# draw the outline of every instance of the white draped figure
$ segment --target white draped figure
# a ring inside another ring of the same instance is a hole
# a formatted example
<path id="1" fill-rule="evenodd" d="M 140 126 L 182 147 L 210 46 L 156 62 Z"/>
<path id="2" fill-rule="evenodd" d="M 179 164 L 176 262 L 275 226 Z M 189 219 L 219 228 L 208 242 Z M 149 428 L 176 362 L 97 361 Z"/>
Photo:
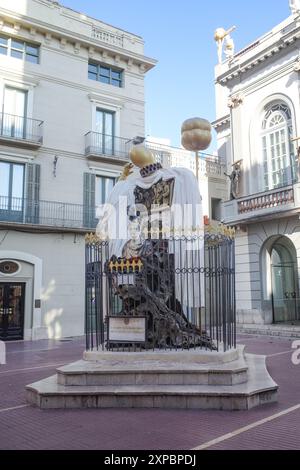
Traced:
<path id="1" fill-rule="evenodd" d="M 107 202 L 99 212 L 99 223 L 97 229 L 98 236 L 108 240 L 110 256 L 126 257 L 126 251 L 130 254 L 130 246 L 141 246 L 147 237 L 146 233 L 149 222 L 152 228 L 159 216 L 162 238 L 169 240 L 169 253 L 174 254 L 175 262 L 175 269 L 185 270 L 185 276 L 176 276 L 176 295 L 184 305 L 191 307 L 200 307 L 204 305 L 203 280 L 199 269 L 198 273 L 188 273 L 188 269 L 194 268 L 193 264 L 197 261 L 199 268 L 204 266 L 204 234 L 203 225 L 202 202 L 197 180 L 192 172 L 185 168 L 173 168 L 165 169 L 153 162 L 147 165 L 140 164 L 126 180 L 120 181 L 116 184 Z M 136 198 L 137 190 L 146 191 L 152 188 L 156 190 L 158 182 L 172 182 L 172 195 L 169 207 L 159 206 L 154 206 L 146 217 L 140 216 L 144 212 Z M 138 225 L 138 234 L 136 239 L 134 233 Z M 176 238 L 182 238 L 180 242 L 176 242 Z M 183 278 L 188 288 L 183 285 Z"/>
<path id="2" fill-rule="evenodd" d="M 294 15 L 300 14 L 300 0 L 289 0 L 290 10 L 291 8 L 291 13 Z"/>

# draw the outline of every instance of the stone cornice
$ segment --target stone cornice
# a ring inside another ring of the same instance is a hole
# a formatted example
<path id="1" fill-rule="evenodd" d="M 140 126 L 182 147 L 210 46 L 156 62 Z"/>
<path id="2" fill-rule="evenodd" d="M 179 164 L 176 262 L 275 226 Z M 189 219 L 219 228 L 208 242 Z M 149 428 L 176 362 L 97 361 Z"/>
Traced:
<path id="1" fill-rule="evenodd" d="M 297 42 L 300 37 L 300 26 L 298 26 L 290 32 L 283 36 L 278 40 L 268 47 L 254 55 L 251 59 L 240 59 L 238 55 L 234 57 L 231 67 L 222 74 L 217 77 L 216 82 L 222 84 L 220 85 L 225 85 L 229 82 L 235 79 L 244 73 L 245 73 L 278 54 L 283 50 L 293 45 Z"/>
<path id="2" fill-rule="evenodd" d="M 213 121 L 211 124 L 214 129 L 218 129 L 222 127 L 230 127 L 230 122 L 231 120 L 230 115 L 227 115 L 223 117 L 218 119 L 218 120 Z"/>
<path id="3" fill-rule="evenodd" d="M 134 39 L 143 43 L 144 42 L 142 37 L 133 33 L 112 25 L 104 22 L 98 19 L 85 14 L 82 12 L 77 11 L 60 3 L 59 1 L 47 0 L 33 0 L 36 2 L 46 6 L 54 9 L 58 9 L 63 15 L 74 20 L 82 22 L 92 23 L 95 27 L 100 28 L 111 28 L 116 31 L 120 34 L 126 35 L 130 37 L 134 37 Z"/>
<path id="4" fill-rule="evenodd" d="M 296 73 L 295 66 L 299 64 L 298 57 L 297 60 L 294 59 L 283 66 L 263 76 L 258 78 L 250 83 L 245 85 L 246 86 L 239 85 L 239 92 L 246 96 L 250 95 L 254 91 L 257 89 L 268 85 L 279 78 L 294 72 Z"/>
<path id="5" fill-rule="evenodd" d="M 156 60 L 115 45 L 110 44 L 95 38 L 83 35 L 46 22 L 27 17 L 27 16 L 14 13 L 1 9 L 0 18 L 0 25 L 1 27 L 1 22 L 8 21 L 13 23 L 16 33 L 20 28 L 21 24 L 26 29 L 35 33 L 40 33 L 45 36 L 46 39 L 49 43 L 54 37 L 60 40 L 62 44 L 72 43 L 78 51 L 82 47 L 103 51 L 110 55 L 121 58 L 126 61 L 130 60 L 134 63 L 140 66 L 142 72 L 146 72 L 153 68 L 157 64 Z"/>

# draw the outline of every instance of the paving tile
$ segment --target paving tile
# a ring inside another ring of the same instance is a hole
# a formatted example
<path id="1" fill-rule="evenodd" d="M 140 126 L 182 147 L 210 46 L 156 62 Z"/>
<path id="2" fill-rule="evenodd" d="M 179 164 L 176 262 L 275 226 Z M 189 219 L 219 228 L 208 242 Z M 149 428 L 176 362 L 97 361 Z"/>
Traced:
<path id="1" fill-rule="evenodd" d="M 93 409 L 95 401 L 86 400 L 86 409 L 41 410 L 31 406 L 3 412 L 1 410 L 26 404 L 25 397 L 25 386 L 53 375 L 58 367 L 81 359 L 84 348 L 84 338 L 75 339 L 71 342 L 43 341 L 20 343 L 11 343 L 7 345 L 7 364 L 0 367 L 0 449 L 50 449 L 79 449 L 132 450 L 136 449 L 159 450 L 188 450 L 267 417 L 300 403 L 300 366 L 293 366 L 292 359 L 291 339 L 242 335 L 238 338 L 240 344 L 245 344 L 248 353 L 268 355 L 267 363 L 270 374 L 279 385 L 278 402 L 269 404 L 247 411 L 232 412 L 228 410 L 201 410 L 193 409 L 181 410 L 146 408 L 131 408 L 113 409 L 114 401 L 108 396 L 102 404 L 107 408 Z M 300 423 L 300 410 L 287 415 L 223 442 L 212 448 L 223 449 L 299 449 Z M 144 402 L 146 407 L 152 404 Z"/>

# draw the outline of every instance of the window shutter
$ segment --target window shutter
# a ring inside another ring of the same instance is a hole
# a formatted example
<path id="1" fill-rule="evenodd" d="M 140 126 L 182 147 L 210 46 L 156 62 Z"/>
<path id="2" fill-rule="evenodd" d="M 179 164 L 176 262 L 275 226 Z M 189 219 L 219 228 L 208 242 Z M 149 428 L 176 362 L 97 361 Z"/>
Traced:
<path id="1" fill-rule="evenodd" d="M 83 212 L 83 219 L 84 227 L 89 228 L 95 228 L 96 224 L 95 211 L 95 188 L 96 178 L 94 174 L 88 173 L 84 173 L 83 203 L 84 207 Z"/>
<path id="2" fill-rule="evenodd" d="M 38 223 L 39 219 L 39 210 L 40 188 L 40 183 L 41 165 L 37 164 L 27 164 L 26 167 L 26 219 L 27 223 Z"/>

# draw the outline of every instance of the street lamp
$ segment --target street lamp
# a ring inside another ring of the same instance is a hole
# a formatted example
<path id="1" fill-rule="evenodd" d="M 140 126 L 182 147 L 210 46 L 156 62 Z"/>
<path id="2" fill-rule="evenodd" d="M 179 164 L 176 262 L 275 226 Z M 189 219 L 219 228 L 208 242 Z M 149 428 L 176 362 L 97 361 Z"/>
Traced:
<path id="1" fill-rule="evenodd" d="M 201 118 L 193 118 L 185 121 L 182 125 L 181 131 L 182 139 L 182 146 L 187 150 L 195 152 L 196 166 L 196 177 L 199 181 L 199 156 L 198 152 L 201 151 L 206 150 L 209 146 L 212 140 L 211 125 L 209 121 L 205 119 Z"/>

